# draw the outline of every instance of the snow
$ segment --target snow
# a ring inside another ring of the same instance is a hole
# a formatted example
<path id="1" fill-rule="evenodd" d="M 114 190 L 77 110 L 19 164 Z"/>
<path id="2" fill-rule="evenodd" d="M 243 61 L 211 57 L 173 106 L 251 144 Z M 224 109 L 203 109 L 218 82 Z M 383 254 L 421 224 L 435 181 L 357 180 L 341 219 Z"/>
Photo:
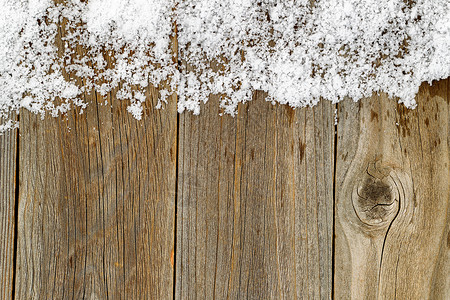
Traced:
<path id="1" fill-rule="evenodd" d="M 8 118 L 11 112 L 26 109 L 36 113 L 56 116 L 76 106 L 85 108 L 84 95 L 95 91 L 104 95 L 115 89 L 117 99 L 129 101 L 128 111 L 137 119 L 142 118 L 142 109 L 149 83 L 160 88 L 159 102 L 156 107 L 161 108 L 173 92 L 178 93 L 178 109 L 180 113 L 187 110 L 199 115 L 203 103 L 207 102 L 211 93 L 223 95 L 221 105 L 227 114 L 235 114 L 238 103 L 250 101 L 255 90 L 262 90 L 268 93 L 268 101 L 289 105 L 295 108 L 314 105 L 323 98 L 335 103 L 347 97 L 357 100 L 382 91 L 411 108 L 415 107 L 415 96 L 421 83 L 450 77 L 450 0 L 420 0 L 414 1 L 392 0 L 259 0 L 92 0 L 85 2 L 74 0 L 57 5 L 51 0 L 0 0 L 0 118 L 8 121 L 0 126 L 0 132 L 15 126 Z M 177 31 L 179 64 L 174 60 L 170 40 L 176 27 Z M 63 39 L 57 38 L 61 25 L 65 23 Z"/>
<path id="2" fill-rule="evenodd" d="M 267 92 L 271 100 L 297 107 L 313 105 L 323 98 L 336 102 L 348 97 L 358 100 L 375 92 L 384 91 L 409 107 L 415 107 L 414 97 L 421 83 L 448 77 L 450 73 L 450 60 L 449 1 L 417 1 L 409 7 L 404 1 L 386 0 L 366 0 L 316 1 L 312 7 L 309 1 L 297 1 L 189 0 L 180 5 L 178 21 L 180 52 L 193 68 L 182 70 L 183 74 L 194 73 L 199 82 L 192 80 L 181 82 L 186 86 L 180 96 L 179 111 L 198 106 L 212 92 L 228 96 L 222 104 L 228 113 L 234 113 L 238 102 L 249 101 L 253 90 L 261 89 Z M 224 69 L 214 70 L 208 66 L 208 62 L 213 60 L 224 62 Z"/>

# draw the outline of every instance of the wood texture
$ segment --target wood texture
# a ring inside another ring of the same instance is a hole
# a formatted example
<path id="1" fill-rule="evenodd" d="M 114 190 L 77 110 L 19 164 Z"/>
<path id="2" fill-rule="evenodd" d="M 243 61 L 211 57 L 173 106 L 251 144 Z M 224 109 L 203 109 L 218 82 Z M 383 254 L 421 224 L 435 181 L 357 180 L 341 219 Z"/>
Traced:
<path id="1" fill-rule="evenodd" d="M 127 104 L 114 99 L 114 92 L 105 98 L 86 95 L 91 104 L 82 116 L 76 110 L 60 118 L 45 118 L 25 112 L 21 115 L 19 163 L 20 178 L 18 215 L 14 215 L 15 133 L 0 137 L 2 220 L 2 298 L 11 300 L 13 288 L 17 299 L 64 299 L 68 298 L 119 299 L 211 299 L 291 299 L 295 298 L 376 299 L 447 299 L 450 294 L 449 137 L 450 120 L 449 115 L 450 84 L 448 79 L 420 89 L 417 109 L 408 110 L 385 95 L 375 96 L 357 103 L 346 101 L 339 103 L 336 151 L 334 143 L 334 105 L 322 100 L 317 107 L 297 110 L 265 102 L 263 93 L 257 92 L 253 101 L 240 106 L 237 117 L 219 117 L 218 98 L 211 97 L 199 117 L 186 113 L 179 116 L 178 182 L 176 186 L 177 132 L 175 99 L 163 110 L 154 110 L 156 90 L 149 88 L 148 96 L 154 102 L 147 104 L 143 121 L 135 121 L 126 110 Z M 17 263 L 14 269 L 14 218 L 18 223 Z M 177 191 L 176 246 L 174 239 L 175 190 Z M 335 171 L 335 201 L 333 207 L 333 175 Z"/>
<path id="2" fill-rule="evenodd" d="M 148 106 L 143 120 L 138 122 L 126 110 L 126 104 L 107 96 L 108 104 L 94 98 L 82 116 L 76 110 L 62 118 L 41 118 L 26 112 L 21 115 L 20 164 L 19 228 L 16 299 L 107 299 L 168 299 L 172 297 L 174 234 L 174 216 L 176 161 L 176 120 L 175 99 L 163 110 L 153 110 L 156 104 L 155 90 L 149 90 L 149 97 L 154 100 Z"/>
<path id="3" fill-rule="evenodd" d="M 173 294 L 174 262 L 177 126 L 176 95 L 171 96 L 168 103 L 161 110 L 156 109 L 158 91 L 150 85 L 146 92 L 143 120 L 137 121 L 127 110 L 128 102 L 116 100 L 116 90 L 103 97 L 93 91 L 83 96 L 88 105 L 82 115 L 80 109 L 75 109 L 59 118 L 46 117 L 43 121 L 37 116 L 25 111 L 21 117 L 20 123 L 21 129 L 19 159 L 21 163 L 18 222 L 18 245 L 15 295 L 18 299 L 171 299 Z M 64 20 L 56 42 L 61 55 L 64 45 L 61 38 L 65 33 Z M 74 45 L 76 52 L 82 56 L 87 53 L 79 46 Z M 110 69 L 114 63 L 110 56 L 105 55 Z M 81 87 L 85 82 L 78 79 L 78 83 Z M 176 54 L 176 41 L 172 45 Z M 74 74 L 65 74 L 74 78 Z"/>
<path id="4" fill-rule="evenodd" d="M 339 103 L 339 115 L 336 174 L 336 200 L 335 299 L 448 299 L 450 294 L 449 273 L 449 207 L 450 203 L 449 146 L 449 79 L 438 82 L 432 87 L 423 84 L 417 97 L 418 107 L 414 110 L 408 110 L 385 95 L 375 96 L 357 103 L 346 101 Z"/>
<path id="5" fill-rule="evenodd" d="M 450 115 L 450 82 L 447 78 L 430 87 L 424 83 L 417 97 L 418 107 L 410 111 L 383 94 L 355 103 L 348 100 L 335 105 L 323 100 L 315 108 L 294 109 L 266 102 L 264 93 L 257 91 L 252 102 L 240 104 L 237 117 L 220 116 L 219 97 L 213 95 L 198 117 L 188 113 L 176 116 L 176 95 L 160 110 L 155 109 L 158 90 L 148 87 L 143 120 L 137 121 L 126 110 L 128 103 L 116 100 L 115 90 L 103 98 L 94 92 L 83 95 L 89 104 L 82 115 L 79 108 L 58 118 L 41 117 L 25 111 L 20 116 L 20 135 L 13 131 L 0 137 L 0 299 L 331 299 L 450 299 Z M 177 54 L 176 35 L 172 39 L 173 52 Z M 334 125 L 335 107 L 338 111 L 338 126 Z M 63 42 L 58 34 L 57 44 L 61 49 Z"/>
<path id="6" fill-rule="evenodd" d="M 14 254 L 15 224 L 15 201 L 16 179 L 16 174 L 17 134 L 17 130 L 12 130 L 4 133 L 0 135 L 0 300 L 8 299 L 12 299 L 14 268 Z M 4 122 L 0 119 L 0 125 Z M 16 118 L 13 114 L 12 119 Z"/>
<path id="7" fill-rule="evenodd" d="M 316 298 L 329 299 L 331 295 L 332 265 L 334 118 L 334 105 L 324 101 L 312 109 L 293 110 L 287 106 L 272 105 L 264 100 L 265 95 L 257 91 L 252 102 L 239 106 L 239 114 L 234 118 L 227 116 L 219 117 L 218 99 L 213 97 L 203 108 L 200 116 L 195 116 L 187 113 L 180 115 L 176 277 L 176 299 L 273 299 Z"/>

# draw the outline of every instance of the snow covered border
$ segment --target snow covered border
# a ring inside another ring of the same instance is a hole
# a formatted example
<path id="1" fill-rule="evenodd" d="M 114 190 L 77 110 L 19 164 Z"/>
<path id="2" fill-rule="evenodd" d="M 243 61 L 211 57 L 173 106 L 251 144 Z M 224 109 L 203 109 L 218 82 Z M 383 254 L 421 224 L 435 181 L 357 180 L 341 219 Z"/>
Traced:
<path id="1" fill-rule="evenodd" d="M 0 14 L 0 118 L 6 119 L 10 112 L 24 108 L 36 113 L 58 115 L 76 106 L 86 107 L 82 94 L 95 90 L 103 95 L 120 86 L 116 98 L 130 101 L 129 111 L 139 120 L 148 84 L 159 86 L 164 82 L 167 89 L 160 89 L 160 104 L 167 100 L 168 95 L 176 91 L 178 95 L 178 112 L 189 110 L 197 114 L 211 93 L 223 95 L 222 107 L 226 113 L 235 114 L 238 103 L 249 101 L 254 90 L 265 90 L 268 94 L 268 100 L 296 107 L 312 106 L 322 99 L 338 102 L 346 96 L 358 100 L 375 92 L 386 92 L 408 107 L 415 107 L 414 98 L 422 82 L 442 79 L 450 76 L 450 0 L 419 0 L 415 1 L 387 0 L 192 0 L 91 0 L 86 3 L 76 0 L 57 5 L 53 0 L 1 0 L 3 9 Z M 179 59 L 186 63 L 180 65 L 173 60 L 170 38 L 174 31 L 174 23 L 178 30 Z M 16 125 L 10 120 L 0 127 L 1 132 Z M 63 23 L 65 30 L 62 41 L 57 38 Z"/>

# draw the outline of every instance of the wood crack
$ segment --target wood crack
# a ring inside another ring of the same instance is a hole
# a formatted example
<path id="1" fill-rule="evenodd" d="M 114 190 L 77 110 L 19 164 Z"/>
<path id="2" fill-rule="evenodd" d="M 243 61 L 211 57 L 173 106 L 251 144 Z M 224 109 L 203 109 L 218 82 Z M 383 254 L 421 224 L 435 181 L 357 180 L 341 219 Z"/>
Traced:
<path id="1" fill-rule="evenodd" d="M 332 218 L 332 235 L 331 239 L 332 247 L 332 263 L 331 268 L 332 272 L 331 293 L 331 298 L 334 299 L 335 297 L 335 278 L 336 258 L 335 254 L 336 244 L 336 236 L 335 232 L 336 228 L 336 203 L 337 199 L 336 196 L 337 192 L 336 187 L 336 177 L 338 154 L 338 123 L 336 122 L 334 126 L 334 133 L 333 138 L 334 136 L 333 159 L 333 187 L 332 196 L 333 200 L 332 211 L 333 211 Z M 335 110 L 337 119 L 339 120 L 339 107 L 337 103 L 335 105 Z"/>
<path id="2" fill-rule="evenodd" d="M 16 157 L 15 164 L 16 162 L 15 175 L 15 180 L 14 203 L 14 228 L 13 233 L 14 231 L 13 244 L 13 257 L 12 278 L 12 287 L 11 296 L 13 300 L 15 299 L 16 289 L 17 264 L 18 242 L 19 208 L 20 176 L 20 150 L 19 146 L 20 138 L 20 128 L 16 128 Z M 21 115 L 17 114 L 17 122 L 20 122 L 20 116 Z"/>

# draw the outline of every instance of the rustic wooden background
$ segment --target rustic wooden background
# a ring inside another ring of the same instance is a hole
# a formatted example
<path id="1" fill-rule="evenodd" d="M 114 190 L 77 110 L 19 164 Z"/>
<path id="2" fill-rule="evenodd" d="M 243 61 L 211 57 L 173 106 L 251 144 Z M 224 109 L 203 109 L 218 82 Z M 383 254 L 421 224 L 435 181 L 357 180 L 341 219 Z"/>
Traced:
<path id="1" fill-rule="evenodd" d="M 382 93 L 356 103 L 348 100 L 335 104 L 323 100 L 315 108 L 294 109 L 265 102 L 265 93 L 255 92 L 253 101 L 239 105 L 239 115 L 219 117 L 219 99 L 213 95 L 198 117 L 189 113 L 177 114 L 175 95 L 162 110 L 155 110 L 157 90 L 149 86 L 143 120 L 137 121 L 126 111 L 127 103 L 116 100 L 113 92 L 105 97 L 95 93 L 84 95 L 90 104 L 81 115 L 77 109 L 57 118 L 37 116 L 25 110 L 13 118 L 20 120 L 20 128 L 0 137 L 0 299 L 362 299 L 450 299 L 450 114 L 450 78 L 430 85 L 423 84 L 417 96 L 418 108 L 410 111 Z"/>
<path id="2" fill-rule="evenodd" d="M 126 103 L 95 94 L 89 95 L 91 104 L 81 116 L 77 110 L 58 118 L 44 118 L 23 110 L 20 115 L 20 129 L 0 136 L 0 262 L 1 299 L 291 299 L 299 298 L 326 299 L 450 299 L 450 179 L 449 174 L 450 82 L 449 78 L 430 85 L 423 84 L 417 97 L 418 107 L 412 111 L 381 94 L 356 103 L 347 100 L 335 105 L 323 100 L 315 108 L 293 109 L 264 101 L 264 93 L 256 91 L 253 101 L 239 106 L 239 113 L 235 118 L 228 116 L 219 117 L 218 99 L 212 96 L 199 115 L 177 114 L 175 98 L 163 110 L 155 110 L 155 90 L 150 88 L 144 119 L 137 122 L 126 110 Z M 333 123 L 337 108 L 338 125 Z M 102 105 L 105 99 L 113 105 Z"/>

